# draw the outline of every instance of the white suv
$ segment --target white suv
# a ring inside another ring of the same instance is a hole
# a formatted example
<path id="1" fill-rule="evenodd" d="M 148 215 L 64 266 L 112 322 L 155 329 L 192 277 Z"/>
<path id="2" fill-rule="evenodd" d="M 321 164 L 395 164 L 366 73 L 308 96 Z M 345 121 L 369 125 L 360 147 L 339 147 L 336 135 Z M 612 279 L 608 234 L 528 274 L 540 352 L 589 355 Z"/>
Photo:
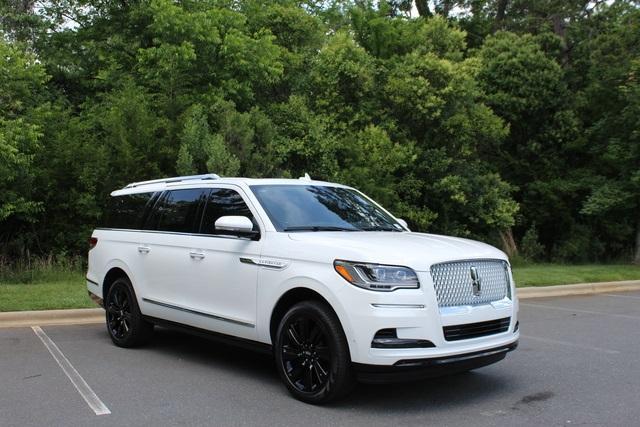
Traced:
<path id="1" fill-rule="evenodd" d="M 107 329 L 115 345 L 126 347 L 139 345 L 149 338 L 155 324 L 194 331 L 273 352 L 281 379 L 296 399 L 318 404 L 346 394 L 356 381 L 381 382 L 421 378 L 469 370 L 497 362 L 518 345 L 518 302 L 508 260 L 504 253 L 484 243 L 458 238 L 411 232 L 407 225 L 357 190 L 343 185 L 309 180 L 222 178 L 212 174 L 133 183 L 112 193 L 104 227 L 95 229 L 90 240 L 87 286 L 91 297 L 106 308 Z"/>

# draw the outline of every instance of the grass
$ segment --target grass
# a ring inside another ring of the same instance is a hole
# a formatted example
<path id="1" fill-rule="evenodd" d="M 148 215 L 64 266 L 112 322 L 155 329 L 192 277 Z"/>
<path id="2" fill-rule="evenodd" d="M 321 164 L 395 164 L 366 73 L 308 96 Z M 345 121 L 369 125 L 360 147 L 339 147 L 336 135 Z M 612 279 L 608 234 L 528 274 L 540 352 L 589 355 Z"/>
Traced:
<path id="1" fill-rule="evenodd" d="M 91 301 L 87 293 L 86 284 L 83 273 L 70 274 L 67 279 L 62 280 L 40 281 L 29 283 L 0 283 L 0 312 L 7 311 L 40 310 L 75 308 L 94 308 L 98 306 Z"/>
<path id="2" fill-rule="evenodd" d="M 51 257 L 45 258 L 32 259 L 27 262 L 9 264 L 0 258 L 0 312 L 7 311 L 41 310 L 73 308 L 89 308 L 97 306 L 90 299 L 87 293 L 84 270 L 81 259 L 64 257 L 58 258 Z"/>
<path id="3" fill-rule="evenodd" d="M 600 264 L 578 265 L 548 264 L 530 264 L 532 265 L 514 266 L 513 270 L 514 279 L 518 287 L 531 286 L 549 286 L 553 285 L 616 281 L 627 280 L 640 280 L 640 265 L 618 264 Z"/>
<path id="4" fill-rule="evenodd" d="M 7 311 L 40 310 L 74 308 L 89 308 L 97 306 L 88 298 L 84 276 L 84 269 L 80 261 L 65 259 L 61 261 L 46 259 L 28 265 L 8 266 L 0 261 L 0 312 Z M 592 265 L 531 264 L 513 266 L 514 278 L 518 286 L 546 286 L 564 284 L 640 279 L 640 266 L 596 264 Z"/>

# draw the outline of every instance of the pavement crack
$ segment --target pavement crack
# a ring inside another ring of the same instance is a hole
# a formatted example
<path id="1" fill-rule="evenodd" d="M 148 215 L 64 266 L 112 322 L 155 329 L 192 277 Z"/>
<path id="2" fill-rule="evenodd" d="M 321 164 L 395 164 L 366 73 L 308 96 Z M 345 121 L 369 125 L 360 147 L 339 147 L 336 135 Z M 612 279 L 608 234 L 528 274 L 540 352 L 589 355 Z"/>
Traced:
<path id="1" fill-rule="evenodd" d="M 41 374 L 36 374 L 34 375 L 23 377 L 23 380 L 32 379 L 37 377 L 41 377 L 43 375 Z"/>

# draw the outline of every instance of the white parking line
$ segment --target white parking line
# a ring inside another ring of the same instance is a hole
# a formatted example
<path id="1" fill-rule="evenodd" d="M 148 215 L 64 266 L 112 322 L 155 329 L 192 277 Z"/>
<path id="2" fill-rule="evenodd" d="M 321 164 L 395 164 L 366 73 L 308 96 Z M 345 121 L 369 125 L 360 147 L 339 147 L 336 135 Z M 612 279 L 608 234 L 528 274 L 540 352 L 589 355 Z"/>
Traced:
<path id="1" fill-rule="evenodd" d="M 546 309 L 550 309 L 569 312 L 576 313 L 581 313 L 599 315 L 629 319 L 640 320 L 640 316 L 636 316 L 620 314 L 602 312 L 585 310 L 562 307 L 540 304 L 520 303 L 520 306 L 533 307 Z"/>
<path id="2" fill-rule="evenodd" d="M 60 350 L 57 346 L 46 334 L 39 326 L 32 326 L 32 330 L 40 339 L 79 393 L 96 415 L 101 415 L 112 414 L 106 406 L 99 398 Z"/>
<path id="3" fill-rule="evenodd" d="M 603 352 L 609 354 L 620 354 L 620 351 L 596 347 L 586 346 L 569 342 L 540 337 L 525 335 L 521 335 L 521 337 L 527 339 L 534 340 L 551 344 L 560 345 L 588 350 L 595 351 Z"/>
<path id="4" fill-rule="evenodd" d="M 614 297 L 628 299 L 640 299 L 640 296 L 623 295 L 611 294 L 602 294 L 602 295 L 610 297 Z"/>

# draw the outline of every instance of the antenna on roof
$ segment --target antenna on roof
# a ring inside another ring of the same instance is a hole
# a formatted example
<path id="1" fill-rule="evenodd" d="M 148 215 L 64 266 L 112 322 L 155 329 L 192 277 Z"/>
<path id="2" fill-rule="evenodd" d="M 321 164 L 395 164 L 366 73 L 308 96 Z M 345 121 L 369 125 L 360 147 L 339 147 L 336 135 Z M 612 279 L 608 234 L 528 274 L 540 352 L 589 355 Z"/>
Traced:
<path id="1" fill-rule="evenodd" d="M 305 172 L 304 176 L 299 178 L 299 180 L 310 181 L 311 181 L 311 178 L 309 174 Z"/>

